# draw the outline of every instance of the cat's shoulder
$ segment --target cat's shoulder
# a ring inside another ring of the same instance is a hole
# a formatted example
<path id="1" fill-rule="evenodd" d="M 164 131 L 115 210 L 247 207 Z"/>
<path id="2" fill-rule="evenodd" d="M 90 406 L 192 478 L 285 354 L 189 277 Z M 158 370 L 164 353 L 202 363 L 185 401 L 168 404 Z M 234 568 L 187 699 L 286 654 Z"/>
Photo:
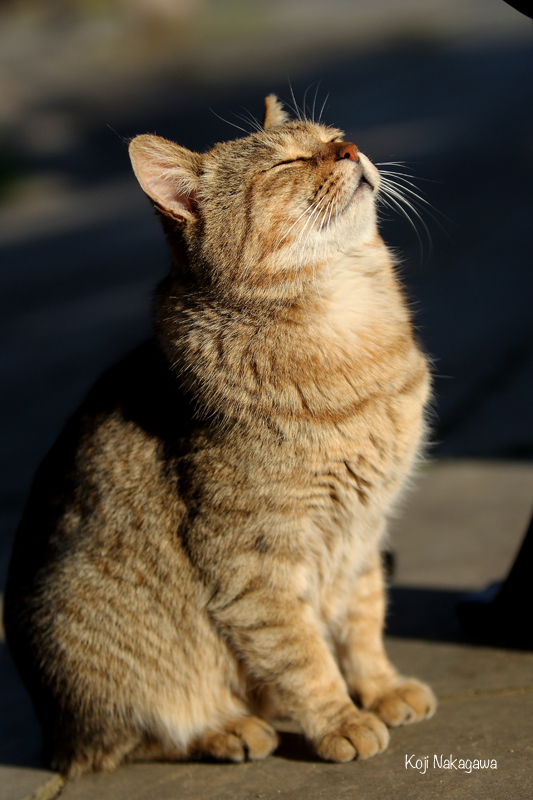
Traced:
<path id="1" fill-rule="evenodd" d="M 171 371 L 155 339 L 151 338 L 140 345 L 105 372 L 97 381 L 84 400 L 67 422 L 56 442 L 43 461 L 36 475 L 33 494 L 38 486 L 46 492 L 53 492 L 50 482 L 64 484 L 69 475 L 78 474 L 97 461 L 102 463 L 103 450 L 114 453 L 116 459 L 129 457 L 124 450 L 136 450 L 143 453 L 143 461 L 148 457 L 149 451 L 166 458 L 169 449 L 175 449 L 179 442 L 191 430 L 193 410 L 176 377 Z"/>

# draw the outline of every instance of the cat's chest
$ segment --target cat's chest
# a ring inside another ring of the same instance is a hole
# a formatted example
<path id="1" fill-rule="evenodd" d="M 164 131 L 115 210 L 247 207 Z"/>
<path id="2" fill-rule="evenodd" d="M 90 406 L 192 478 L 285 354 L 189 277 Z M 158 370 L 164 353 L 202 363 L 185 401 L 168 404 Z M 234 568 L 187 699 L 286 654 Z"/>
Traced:
<path id="1" fill-rule="evenodd" d="M 308 446 L 299 469 L 294 470 L 292 488 L 289 476 L 286 476 L 285 490 L 294 496 L 293 510 L 301 522 L 301 551 L 307 551 L 311 583 L 318 582 L 316 588 L 331 585 L 357 573 L 364 568 L 378 547 L 385 528 L 385 522 L 392 505 L 404 486 L 420 443 L 423 427 L 420 407 L 411 414 L 402 414 L 384 400 L 366 414 L 360 413 L 340 424 L 332 425 L 328 433 L 323 430 L 321 446 Z"/>
<path id="2" fill-rule="evenodd" d="M 338 498 L 329 504 L 325 502 L 322 508 L 310 509 L 298 532 L 300 551 L 298 570 L 301 585 L 300 593 L 321 615 L 330 603 L 344 597 L 352 591 L 359 575 L 367 569 L 379 548 L 385 525 L 384 515 L 379 508 L 362 508 L 347 495 L 340 506 Z"/>
<path id="3" fill-rule="evenodd" d="M 390 503 L 406 479 L 423 435 L 423 403 L 417 398 L 393 396 L 385 392 L 363 404 L 350 415 L 315 428 L 316 445 L 311 443 L 311 436 L 302 442 L 299 457 L 293 461 L 302 467 L 294 472 L 302 476 L 307 491 L 304 495 L 310 515 L 315 511 L 326 512 L 341 525 L 350 524 L 354 518 L 363 519 L 379 510 L 385 515 Z"/>
<path id="4" fill-rule="evenodd" d="M 338 570 L 344 571 L 343 562 L 347 557 L 349 563 L 354 564 L 359 557 L 364 561 L 368 552 L 374 550 L 382 534 L 384 523 L 390 504 L 405 476 L 388 475 L 373 464 L 372 460 L 364 456 L 358 451 L 346 452 L 339 457 L 325 462 L 322 467 L 310 474 L 308 480 L 308 494 L 300 509 L 302 514 L 305 546 L 320 555 L 320 561 L 326 566 L 330 578 L 334 579 Z"/>

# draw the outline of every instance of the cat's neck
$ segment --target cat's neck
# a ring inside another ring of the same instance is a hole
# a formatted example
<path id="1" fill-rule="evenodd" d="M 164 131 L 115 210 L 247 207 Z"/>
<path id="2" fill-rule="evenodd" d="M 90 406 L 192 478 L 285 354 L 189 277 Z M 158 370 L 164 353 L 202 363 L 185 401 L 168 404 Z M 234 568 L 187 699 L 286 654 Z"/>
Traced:
<path id="1" fill-rule="evenodd" d="M 233 418 L 249 415 L 295 417 L 302 413 L 320 416 L 320 404 L 331 411 L 364 400 L 376 383 L 401 378 L 397 355 L 414 349 L 408 311 L 395 275 L 391 255 L 380 241 L 340 253 L 319 268 L 308 292 L 293 303 L 271 308 L 247 306 L 239 312 L 217 297 L 207 300 L 205 296 L 166 291 L 158 306 L 159 339 L 173 368 L 207 414 L 218 412 Z"/>

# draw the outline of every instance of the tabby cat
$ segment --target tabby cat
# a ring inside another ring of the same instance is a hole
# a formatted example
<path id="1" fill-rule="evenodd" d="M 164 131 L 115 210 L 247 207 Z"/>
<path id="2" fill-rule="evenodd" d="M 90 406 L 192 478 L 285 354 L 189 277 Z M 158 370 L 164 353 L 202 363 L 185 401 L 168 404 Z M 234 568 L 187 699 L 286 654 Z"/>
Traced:
<path id="1" fill-rule="evenodd" d="M 320 757 L 337 762 L 372 756 L 388 746 L 388 727 L 418 721 L 434 713 L 436 702 L 430 689 L 415 679 L 401 677 L 387 659 L 382 642 L 385 602 L 380 553 L 388 517 L 411 472 L 424 436 L 429 384 L 427 361 L 414 340 L 409 312 L 394 272 L 394 261 L 376 230 L 376 200 L 381 183 L 377 168 L 338 130 L 300 117 L 292 120 L 274 95 L 267 97 L 264 125 L 246 137 L 216 145 L 209 153 L 197 154 L 156 136 L 140 135 L 129 146 L 135 175 L 160 215 L 172 255 L 172 272 L 158 287 L 155 305 L 156 336 L 104 375 L 67 426 L 38 471 L 16 539 L 5 600 L 5 625 L 9 644 L 36 707 L 52 766 L 68 776 L 111 769 L 128 760 L 177 760 L 203 755 L 233 761 L 264 758 L 277 747 L 277 734 L 267 720 L 285 714 L 296 720 Z"/>

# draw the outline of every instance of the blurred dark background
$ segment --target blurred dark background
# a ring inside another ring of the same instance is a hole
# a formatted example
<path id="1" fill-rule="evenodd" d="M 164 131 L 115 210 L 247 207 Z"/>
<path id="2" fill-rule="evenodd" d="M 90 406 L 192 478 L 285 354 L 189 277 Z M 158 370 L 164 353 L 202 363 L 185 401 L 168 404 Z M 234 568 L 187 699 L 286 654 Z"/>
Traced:
<path id="1" fill-rule="evenodd" d="M 401 215 L 382 212 L 383 237 L 402 256 L 401 275 L 411 301 L 420 338 L 435 362 L 434 455 L 527 459 L 533 458 L 533 23 L 500 0 L 310 0 L 137 0 L 56 0 L 48 2 L 5 0 L 0 5 L 0 357 L 1 383 L 0 587 L 4 579 L 11 539 L 35 469 L 61 427 L 100 372 L 149 333 L 151 292 L 169 264 L 163 238 L 149 205 L 131 174 L 126 143 L 132 135 L 152 131 L 198 151 L 241 133 L 219 117 L 247 129 L 246 112 L 261 118 L 263 97 L 273 91 L 290 101 L 291 85 L 298 103 L 324 104 L 324 120 L 338 126 L 375 162 L 402 161 L 434 210 L 419 210 L 429 233 L 415 216 L 417 234 Z"/>

